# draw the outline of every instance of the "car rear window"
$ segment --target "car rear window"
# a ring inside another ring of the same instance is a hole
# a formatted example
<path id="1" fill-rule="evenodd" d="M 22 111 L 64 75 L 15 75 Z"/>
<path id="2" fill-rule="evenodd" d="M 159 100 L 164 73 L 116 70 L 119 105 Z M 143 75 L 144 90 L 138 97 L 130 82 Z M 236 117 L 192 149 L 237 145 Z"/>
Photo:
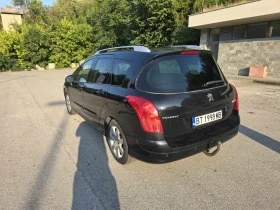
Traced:
<path id="1" fill-rule="evenodd" d="M 138 77 L 136 87 L 140 90 L 148 92 L 163 93 L 175 93 L 193 91 L 200 90 L 219 85 L 223 84 L 225 81 L 211 54 L 205 53 L 201 53 L 199 54 L 175 55 L 168 55 L 154 60 L 147 65 L 142 71 Z"/>

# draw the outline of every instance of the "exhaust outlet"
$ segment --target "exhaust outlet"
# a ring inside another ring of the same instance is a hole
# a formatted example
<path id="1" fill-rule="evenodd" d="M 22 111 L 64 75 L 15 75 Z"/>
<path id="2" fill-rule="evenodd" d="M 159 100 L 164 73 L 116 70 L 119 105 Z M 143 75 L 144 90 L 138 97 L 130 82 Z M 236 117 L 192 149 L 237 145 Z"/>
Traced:
<path id="1" fill-rule="evenodd" d="M 203 151 L 204 154 L 210 157 L 212 157 L 218 153 L 220 149 L 221 141 L 218 141 L 216 147 L 216 149 L 212 152 L 210 152 L 210 149 L 208 149 L 205 151 Z"/>

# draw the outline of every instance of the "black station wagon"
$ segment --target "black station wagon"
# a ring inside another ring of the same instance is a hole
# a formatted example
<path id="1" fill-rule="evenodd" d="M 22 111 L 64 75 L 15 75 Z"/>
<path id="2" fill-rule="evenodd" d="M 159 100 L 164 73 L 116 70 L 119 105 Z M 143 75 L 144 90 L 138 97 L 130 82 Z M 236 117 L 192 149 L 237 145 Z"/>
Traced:
<path id="1" fill-rule="evenodd" d="M 196 46 L 180 46 L 153 52 L 143 46 L 125 46 L 100 50 L 90 57 L 76 69 L 74 73 L 65 79 L 64 90 L 66 105 L 69 114 L 77 113 L 100 130 L 106 136 L 109 147 L 115 159 L 122 164 L 128 163 L 132 156 L 145 161 L 164 162 L 180 159 L 201 152 L 211 156 L 218 152 L 222 143 L 230 139 L 236 135 L 240 124 L 238 95 L 234 86 L 229 84 L 214 59 L 210 51 L 203 50 Z M 216 150 L 209 152 L 215 146 Z"/>

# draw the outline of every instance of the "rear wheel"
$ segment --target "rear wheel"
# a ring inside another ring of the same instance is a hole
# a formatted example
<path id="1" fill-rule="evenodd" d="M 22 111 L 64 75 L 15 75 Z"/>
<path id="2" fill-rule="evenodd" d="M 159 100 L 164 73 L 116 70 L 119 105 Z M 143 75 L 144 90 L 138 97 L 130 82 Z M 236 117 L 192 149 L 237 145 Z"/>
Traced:
<path id="1" fill-rule="evenodd" d="M 109 124 L 107 135 L 107 141 L 111 152 L 116 160 L 117 161 L 121 164 L 126 164 L 130 162 L 131 161 L 131 157 L 128 153 L 128 146 L 125 135 L 124 134 L 121 128 L 118 123 L 114 120 L 112 120 Z"/>
<path id="2" fill-rule="evenodd" d="M 71 101 L 69 96 L 67 92 L 65 95 L 65 102 L 67 110 L 70 115 L 73 115 L 77 113 L 73 110 L 73 109 L 71 105 Z"/>

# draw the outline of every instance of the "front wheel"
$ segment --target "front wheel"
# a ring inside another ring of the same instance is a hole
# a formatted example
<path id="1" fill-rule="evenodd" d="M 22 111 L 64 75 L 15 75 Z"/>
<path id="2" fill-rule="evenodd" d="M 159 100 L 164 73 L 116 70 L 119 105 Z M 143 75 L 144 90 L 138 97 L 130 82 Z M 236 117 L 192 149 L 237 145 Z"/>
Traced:
<path id="1" fill-rule="evenodd" d="M 128 153 L 128 146 L 125 135 L 124 134 L 121 128 L 118 123 L 114 120 L 112 120 L 109 124 L 109 126 L 107 134 L 107 140 L 110 150 L 114 157 L 116 161 L 123 165 L 128 163 L 131 162 L 131 157 Z"/>
<path id="2" fill-rule="evenodd" d="M 73 115 L 77 113 L 73 110 L 73 109 L 71 105 L 71 101 L 69 96 L 67 92 L 65 95 L 65 102 L 67 110 L 70 115 Z"/>

